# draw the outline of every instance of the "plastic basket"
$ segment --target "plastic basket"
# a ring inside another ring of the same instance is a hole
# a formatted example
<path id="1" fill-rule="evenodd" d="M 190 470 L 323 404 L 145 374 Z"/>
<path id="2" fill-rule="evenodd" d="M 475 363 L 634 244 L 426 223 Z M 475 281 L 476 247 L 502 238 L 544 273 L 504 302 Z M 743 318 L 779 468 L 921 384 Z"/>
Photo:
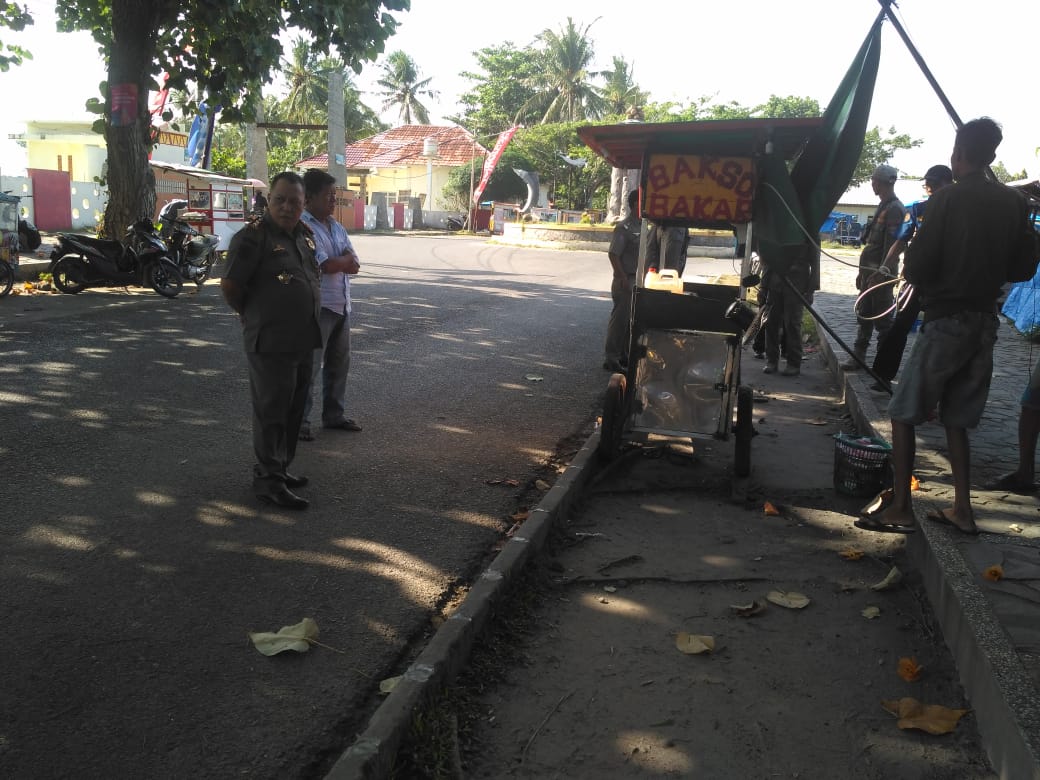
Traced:
<path id="1" fill-rule="evenodd" d="M 889 444 L 883 440 L 872 437 L 859 437 L 846 434 L 835 434 L 835 446 L 833 484 L 836 491 L 848 495 L 861 497 L 874 495 L 891 485 L 890 459 L 891 449 Z"/>

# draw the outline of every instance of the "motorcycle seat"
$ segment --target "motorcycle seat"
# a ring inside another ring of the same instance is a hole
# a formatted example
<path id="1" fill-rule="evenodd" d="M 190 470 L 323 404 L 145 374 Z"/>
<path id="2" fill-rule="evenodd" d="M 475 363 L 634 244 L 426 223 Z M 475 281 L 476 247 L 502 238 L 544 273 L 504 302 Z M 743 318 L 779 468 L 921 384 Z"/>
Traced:
<path id="1" fill-rule="evenodd" d="M 73 244 L 77 244 L 87 247 L 92 247 L 105 254 L 118 255 L 123 253 L 123 244 L 116 240 L 99 238 L 78 234 L 69 234 L 63 233 L 58 235 Z"/>

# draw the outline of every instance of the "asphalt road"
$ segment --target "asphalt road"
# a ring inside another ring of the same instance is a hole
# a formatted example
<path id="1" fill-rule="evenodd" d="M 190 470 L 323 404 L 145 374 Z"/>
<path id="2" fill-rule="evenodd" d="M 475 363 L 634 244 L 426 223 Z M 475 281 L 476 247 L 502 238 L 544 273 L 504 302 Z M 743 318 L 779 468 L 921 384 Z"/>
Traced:
<path id="1" fill-rule="evenodd" d="M 604 387 L 602 340 L 609 308 L 609 267 L 603 252 L 524 250 L 461 237 L 357 236 L 363 270 L 356 283 L 349 413 L 365 427 L 361 434 L 326 432 L 301 447 L 294 471 L 311 476 L 311 510 L 294 514 L 262 508 L 251 495 L 248 386 L 238 324 L 212 285 L 170 301 L 145 291 L 87 291 L 77 296 L 12 296 L 0 301 L 0 623 L 0 775 L 7 777 L 317 777 L 354 738 L 374 704 L 379 680 L 394 673 L 427 633 L 432 615 L 475 575 L 519 508 L 537 502 L 536 480 L 559 442 L 587 427 Z M 306 617 L 316 619 L 324 646 L 300 655 L 262 657 L 248 643 L 247 632 L 276 630 Z"/>

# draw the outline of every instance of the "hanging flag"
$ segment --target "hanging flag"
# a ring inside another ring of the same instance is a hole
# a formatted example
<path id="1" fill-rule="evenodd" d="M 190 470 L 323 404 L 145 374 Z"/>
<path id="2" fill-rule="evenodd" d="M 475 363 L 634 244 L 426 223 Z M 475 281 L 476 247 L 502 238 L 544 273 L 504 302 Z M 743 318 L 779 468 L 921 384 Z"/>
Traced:
<path id="1" fill-rule="evenodd" d="M 485 159 L 480 180 L 475 190 L 473 198 L 474 202 L 479 203 L 480 198 L 486 188 L 490 178 L 506 147 L 519 127 L 514 126 L 500 134 L 496 143 L 490 154 Z"/>
<path id="2" fill-rule="evenodd" d="M 161 76 L 161 89 L 157 92 L 153 93 L 149 104 L 149 108 L 153 123 L 157 118 L 161 120 L 161 115 L 165 107 L 170 91 L 167 85 L 169 78 L 169 73 L 164 71 Z"/>
<path id="3" fill-rule="evenodd" d="M 825 111 L 822 125 L 813 133 L 789 175 L 782 160 L 776 155 L 765 155 L 760 162 L 759 173 L 760 188 L 755 217 L 757 235 L 763 260 L 782 268 L 813 246 L 809 236 L 815 237 L 840 196 L 846 190 L 860 158 L 879 64 L 883 10 L 876 19 Z"/>
<path id="4" fill-rule="evenodd" d="M 207 108 L 206 103 L 199 104 L 199 109 L 193 121 L 189 134 L 187 145 L 185 149 L 185 162 L 189 165 L 196 166 L 201 163 L 204 154 L 208 123 Z"/>

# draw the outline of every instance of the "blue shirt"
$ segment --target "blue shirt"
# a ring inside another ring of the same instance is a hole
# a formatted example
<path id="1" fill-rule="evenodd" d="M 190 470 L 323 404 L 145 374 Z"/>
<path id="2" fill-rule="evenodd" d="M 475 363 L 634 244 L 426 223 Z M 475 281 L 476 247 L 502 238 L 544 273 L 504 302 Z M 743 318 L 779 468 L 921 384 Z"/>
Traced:
<path id="1" fill-rule="evenodd" d="M 927 203 L 927 199 L 910 203 L 907 209 L 902 226 L 896 236 L 896 239 L 904 242 L 909 243 L 923 222 L 925 207 Z"/>
<path id="2" fill-rule="evenodd" d="M 350 287 L 350 279 L 348 274 L 340 272 L 325 272 L 324 263 L 331 257 L 339 257 L 348 253 L 356 254 L 346 230 L 340 223 L 330 217 L 327 222 L 320 222 L 309 212 L 305 210 L 301 218 L 314 234 L 316 248 L 315 252 L 317 261 L 322 270 L 321 279 L 321 307 L 340 314 L 346 314 L 351 312 Z"/>

